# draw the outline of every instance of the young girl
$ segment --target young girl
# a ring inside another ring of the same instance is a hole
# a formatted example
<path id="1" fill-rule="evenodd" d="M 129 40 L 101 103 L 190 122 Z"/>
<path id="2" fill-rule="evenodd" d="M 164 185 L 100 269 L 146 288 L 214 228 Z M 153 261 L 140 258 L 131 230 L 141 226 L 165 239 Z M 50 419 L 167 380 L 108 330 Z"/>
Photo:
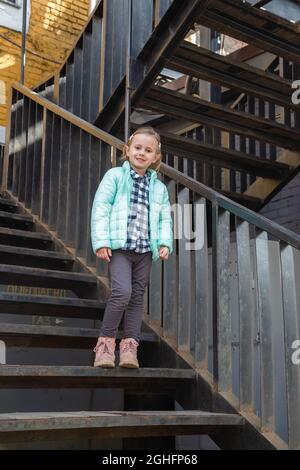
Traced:
<path id="1" fill-rule="evenodd" d="M 96 353 L 94 366 L 103 367 L 115 367 L 115 337 L 124 312 L 124 337 L 120 344 L 120 367 L 138 368 L 137 349 L 139 342 L 142 319 L 144 291 L 149 281 L 152 260 L 166 260 L 172 251 L 172 222 L 167 187 L 156 177 L 161 161 L 161 147 L 159 135 L 150 127 L 143 127 L 136 130 L 129 139 L 123 150 L 123 157 L 125 161 L 122 166 L 110 169 L 103 178 L 96 193 L 92 209 L 91 234 L 93 249 L 97 257 L 109 263 L 109 271 L 111 282 L 111 295 L 107 302 L 99 338 L 94 351 Z"/>

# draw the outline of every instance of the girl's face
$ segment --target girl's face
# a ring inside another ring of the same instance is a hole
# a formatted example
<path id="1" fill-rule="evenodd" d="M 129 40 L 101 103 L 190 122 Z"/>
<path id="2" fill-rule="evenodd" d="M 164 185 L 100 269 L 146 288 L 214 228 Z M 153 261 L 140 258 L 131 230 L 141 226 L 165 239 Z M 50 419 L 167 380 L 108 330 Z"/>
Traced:
<path id="1" fill-rule="evenodd" d="M 150 165 L 156 161 L 159 157 L 158 150 L 158 143 L 155 137 L 151 135 L 145 134 L 136 134 L 132 139 L 129 146 L 126 146 L 126 154 L 133 169 L 139 174 L 143 176 Z"/>

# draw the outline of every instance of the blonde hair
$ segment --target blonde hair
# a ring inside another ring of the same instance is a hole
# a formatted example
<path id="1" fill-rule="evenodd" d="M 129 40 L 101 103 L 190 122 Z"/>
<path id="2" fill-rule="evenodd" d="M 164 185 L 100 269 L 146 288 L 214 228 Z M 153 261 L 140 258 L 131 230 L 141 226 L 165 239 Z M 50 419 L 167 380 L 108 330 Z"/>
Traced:
<path id="1" fill-rule="evenodd" d="M 122 154 L 122 159 L 125 160 L 129 160 L 128 156 L 126 154 L 126 146 L 129 147 L 134 136 L 138 134 L 146 134 L 152 136 L 156 139 L 158 144 L 157 151 L 158 158 L 155 162 L 151 164 L 149 168 L 154 170 L 158 172 L 161 164 L 161 143 L 159 134 L 150 126 L 144 126 L 146 127 L 141 127 L 136 130 L 129 138 L 126 144 L 124 145 Z"/>

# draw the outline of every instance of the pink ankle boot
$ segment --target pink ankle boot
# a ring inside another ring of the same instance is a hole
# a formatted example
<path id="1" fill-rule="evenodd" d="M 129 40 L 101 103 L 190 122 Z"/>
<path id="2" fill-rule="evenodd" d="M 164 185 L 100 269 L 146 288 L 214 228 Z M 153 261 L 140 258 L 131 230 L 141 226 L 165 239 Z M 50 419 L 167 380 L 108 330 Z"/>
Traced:
<path id="1" fill-rule="evenodd" d="M 102 367 L 111 368 L 115 367 L 115 338 L 105 337 L 99 337 L 97 344 L 94 349 L 94 351 L 96 354 L 94 363 L 94 367 Z"/>
<path id="2" fill-rule="evenodd" d="M 139 364 L 137 358 L 137 352 L 138 342 L 132 338 L 125 338 L 127 339 L 123 339 L 120 343 L 120 364 L 119 362 L 120 367 L 131 368 L 139 368 Z"/>

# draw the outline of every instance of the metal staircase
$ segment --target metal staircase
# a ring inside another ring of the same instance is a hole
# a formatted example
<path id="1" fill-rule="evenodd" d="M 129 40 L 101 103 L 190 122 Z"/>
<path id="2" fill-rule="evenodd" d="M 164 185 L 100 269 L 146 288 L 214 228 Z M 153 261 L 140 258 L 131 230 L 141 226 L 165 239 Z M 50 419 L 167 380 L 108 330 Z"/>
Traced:
<path id="1" fill-rule="evenodd" d="M 215 1 L 192 1 L 184 4 L 178 0 L 156 3 L 156 8 L 152 8 L 150 2 L 134 3 L 132 9 L 132 35 L 130 54 L 126 48 L 128 31 L 122 27 L 116 0 L 107 4 L 104 0 L 99 3 L 70 56 L 58 74 L 37 87 L 37 91 L 71 112 L 122 139 L 124 135 L 125 109 L 129 110 L 131 129 L 137 125 L 135 109 L 144 124 L 148 122 L 160 131 L 167 131 L 175 136 L 179 145 L 162 147 L 165 152 L 177 151 L 176 156 L 187 158 L 200 170 L 193 175 L 196 179 L 258 212 L 300 171 L 299 146 L 300 107 L 292 102 L 292 82 L 299 76 L 299 32 L 296 24 L 260 8 L 260 4 L 252 5 L 241 0 Z M 214 34 L 227 34 L 234 38 L 245 41 L 255 50 L 258 60 L 265 51 L 271 56 L 271 66 L 264 70 L 252 60 L 250 66 L 234 54 L 225 57 L 211 50 L 211 40 L 206 37 L 201 48 L 187 41 L 186 37 L 193 29 L 198 30 L 200 25 L 210 26 Z M 171 81 L 160 83 L 159 76 L 168 70 L 200 81 L 199 96 L 176 91 Z M 228 155 L 228 159 L 212 160 L 210 150 L 200 144 L 212 145 L 216 155 Z M 142 13 L 146 21 L 139 26 L 138 19 Z M 207 83 L 210 83 L 210 93 L 206 94 Z M 200 91 L 201 83 L 206 85 Z M 261 171 L 264 164 L 266 172 Z M 186 152 L 187 143 L 191 144 Z"/>
<path id="2" fill-rule="evenodd" d="M 11 115 L 2 175 L 2 198 L 0 202 L 0 283 L 37 287 L 70 289 L 76 297 L 55 298 L 45 295 L 0 293 L 1 312 L 7 314 L 99 319 L 108 293 L 107 267 L 94 258 L 90 245 L 89 226 L 91 206 L 98 183 L 108 168 L 117 163 L 122 146 L 125 111 L 132 117 L 131 128 L 137 126 L 136 113 L 156 128 L 162 136 L 163 160 L 161 176 L 168 188 L 177 231 L 184 220 L 186 232 L 176 237 L 174 253 L 165 265 L 158 261 L 153 267 L 145 312 L 141 352 L 142 367 L 138 371 L 100 370 L 87 366 L 2 365 L 0 369 L 0 382 L 2 388 L 122 388 L 127 398 L 127 410 L 88 410 L 71 413 L 41 411 L 24 415 L 20 410 L 0 416 L 0 441 L 9 443 L 34 440 L 38 434 L 42 440 L 72 436 L 124 438 L 123 449 L 147 445 L 139 437 L 151 437 L 148 448 L 175 448 L 174 440 L 155 442 L 153 436 L 173 436 L 183 434 L 209 434 L 220 447 L 226 449 L 300 448 L 300 385 L 299 368 L 291 362 L 294 341 L 299 338 L 299 301 L 298 294 L 300 237 L 256 213 L 299 171 L 299 110 L 290 100 L 291 81 L 299 68 L 299 33 L 296 25 L 240 0 L 213 0 L 169 1 L 136 3 L 133 10 L 132 29 L 136 35 L 126 65 L 126 30 L 122 30 L 122 16 L 115 1 L 99 1 L 74 49 L 59 73 L 32 91 L 16 84 L 12 91 Z M 0 322 L 1 339 L 13 345 L 90 348 L 97 335 L 97 326 L 86 328 L 23 324 L 16 322 Z M 190 43 L 184 40 L 196 22 L 238 38 L 275 55 L 270 72 Z M 211 97 L 198 96 L 174 91 L 171 83 L 162 85 L 159 78 L 165 68 L 211 83 Z M 200 228 L 202 239 L 200 246 L 186 236 Z M 184 215 L 180 208 L 192 203 L 192 211 Z M 280 110 L 282 123 L 275 116 Z M 137 437 L 131 444 L 127 436 Z M 137 22 L 143 13 L 145 22 Z M 273 301 L 276 291 L 280 301 Z M 175 410 L 178 403 L 184 411 Z M 288 65 L 283 56 L 294 63 Z"/>

